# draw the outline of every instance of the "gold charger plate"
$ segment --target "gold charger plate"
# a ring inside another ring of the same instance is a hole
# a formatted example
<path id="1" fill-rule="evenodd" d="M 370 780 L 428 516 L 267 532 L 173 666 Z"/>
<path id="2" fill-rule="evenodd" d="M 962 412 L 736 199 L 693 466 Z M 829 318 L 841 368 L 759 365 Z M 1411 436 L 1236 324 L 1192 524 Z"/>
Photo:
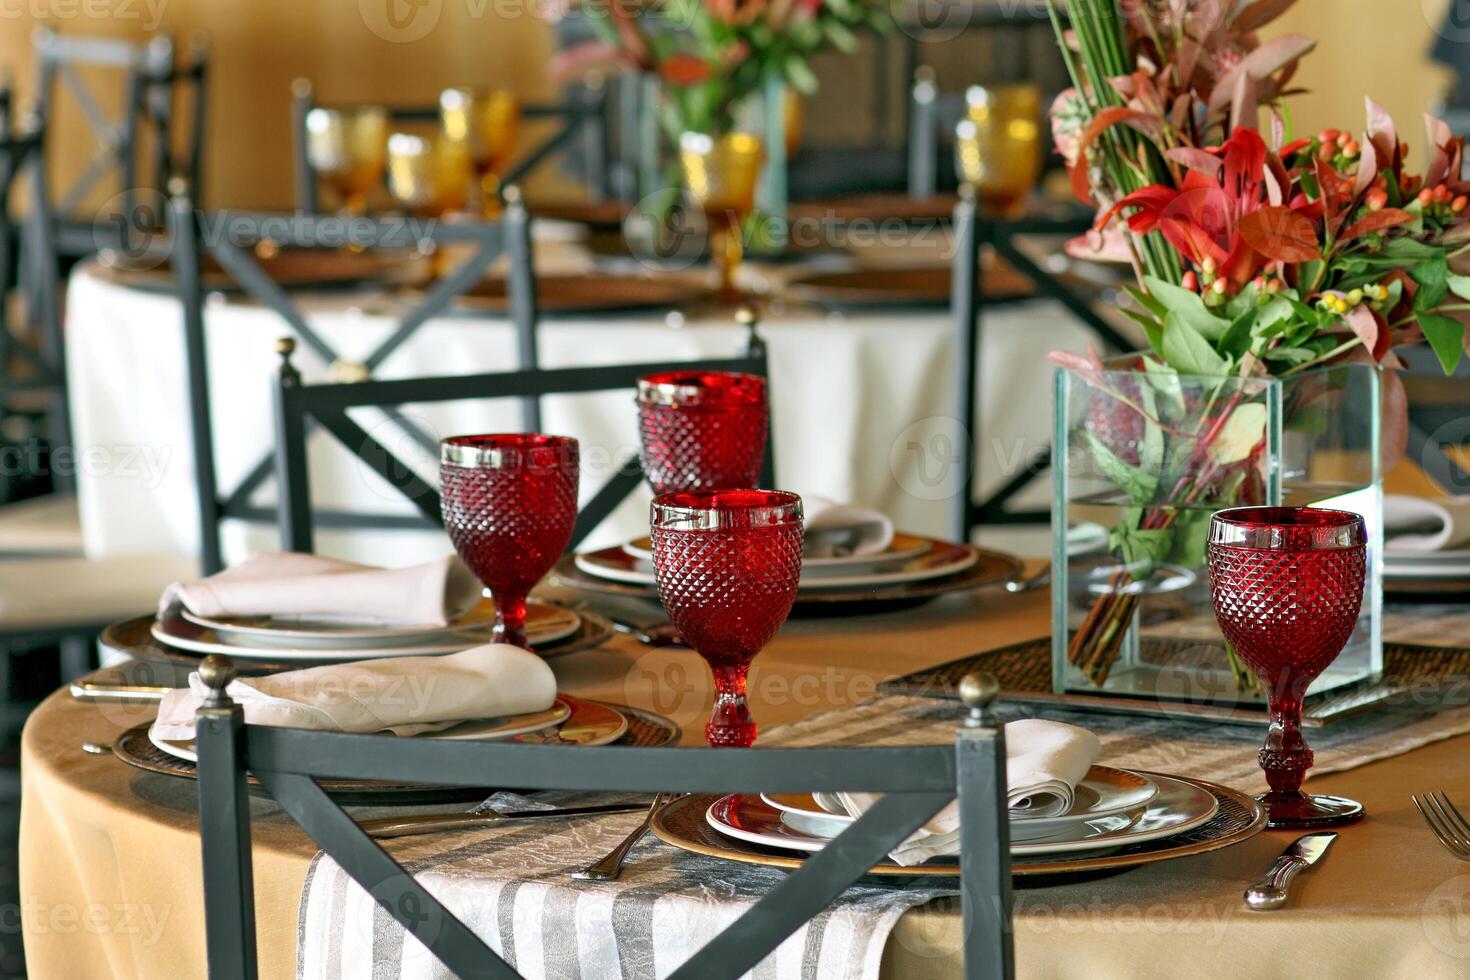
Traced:
<path id="1" fill-rule="evenodd" d="M 147 615 L 109 625 L 101 634 L 100 641 L 105 648 L 140 661 L 170 665 L 189 670 L 196 669 L 205 654 L 186 651 L 164 644 L 151 634 L 156 617 Z M 598 647 L 606 642 L 614 633 L 613 625 L 605 617 L 587 610 L 577 610 L 581 622 L 576 632 L 562 640 L 532 650 L 547 659 Z M 340 663 L 341 659 L 293 659 L 288 661 L 241 657 L 233 657 L 237 674 L 244 676 L 257 676 L 322 664 Z M 382 652 L 382 656 L 392 656 L 392 650 Z"/>
<path id="2" fill-rule="evenodd" d="M 536 282 L 537 310 L 540 315 L 563 316 L 576 314 L 637 312 L 684 308 L 705 297 L 709 291 L 705 287 L 675 278 L 601 274 L 538 277 Z M 508 311 L 509 303 L 506 279 L 494 278 L 481 281 L 457 299 L 455 304 L 458 308 L 502 314 Z"/>
<path id="3" fill-rule="evenodd" d="M 421 282 L 430 272 L 430 264 L 420 253 L 400 250 L 372 250 L 299 248 L 291 247 L 255 255 L 262 269 L 275 284 L 287 290 L 334 289 L 363 286 L 401 286 Z M 121 285 L 145 289 L 174 289 L 173 271 L 165 264 L 155 267 L 131 266 L 125 257 L 104 268 L 106 277 Z M 206 257 L 201 273 L 202 286 L 208 291 L 241 292 L 241 286 L 211 257 Z"/>
<path id="4" fill-rule="evenodd" d="M 1170 837 L 1125 847 L 1102 855 L 1057 858 L 1013 859 L 1011 865 L 1013 877 L 1072 874 L 1123 870 L 1145 864 L 1202 854 L 1248 840 L 1266 827 L 1266 811 L 1250 796 L 1207 781 L 1172 776 L 1212 794 L 1220 805 L 1214 816 L 1201 826 Z M 705 813 L 721 796 L 703 795 L 680 798 L 661 809 L 652 820 L 652 831 L 660 840 L 686 851 L 742 863 L 784 868 L 800 868 L 806 858 L 723 836 L 706 822 Z M 871 868 L 871 875 L 918 877 L 952 877 L 958 873 L 957 865 L 927 865 L 904 866 L 886 863 Z M 1144 772 L 1144 776 L 1164 775 Z"/>
<path id="5" fill-rule="evenodd" d="M 659 747 L 677 743 L 681 735 L 681 728 L 670 719 L 650 711 L 580 698 L 567 698 L 572 704 L 572 715 L 561 727 L 561 740 L 579 744 L 593 732 L 606 732 L 605 712 L 617 713 L 624 719 L 624 731 L 611 742 L 623 746 Z M 378 781 L 325 779 L 318 781 L 339 803 L 357 805 L 415 805 L 423 803 L 484 799 L 495 788 L 446 786 Z M 112 744 L 113 753 L 121 761 L 140 770 L 159 775 L 193 780 L 197 778 L 196 765 L 163 752 L 149 740 L 150 722 L 123 731 Z M 538 742 L 536 732 L 516 739 L 525 742 Z M 256 790 L 260 789 L 258 781 L 247 774 L 247 783 Z"/>
<path id="6" fill-rule="evenodd" d="M 947 307 L 951 301 L 952 273 L 949 266 L 935 266 L 869 268 L 813 274 L 790 281 L 783 290 L 792 298 L 825 307 L 899 307 L 910 308 Z M 982 290 L 987 299 L 1011 299 L 1033 295 L 1036 289 L 1008 265 L 997 262 L 983 270 Z"/>

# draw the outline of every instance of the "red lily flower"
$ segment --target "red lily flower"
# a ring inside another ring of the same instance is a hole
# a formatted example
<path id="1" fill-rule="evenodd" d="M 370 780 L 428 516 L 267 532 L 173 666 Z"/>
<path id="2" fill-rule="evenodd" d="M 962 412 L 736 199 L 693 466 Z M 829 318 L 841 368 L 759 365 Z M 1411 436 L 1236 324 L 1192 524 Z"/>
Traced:
<path id="1" fill-rule="evenodd" d="M 1303 199 L 1286 206 L 1272 206 L 1269 199 L 1267 146 L 1255 130 L 1240 127 L 1223 146 L 1207 151 L 1221 162 L 1211 176 L 1207 159 L 1195 160 L 1178 189 L 1157 184 L 1125 197 L 1099 220 L 1104 225 L 1125 207 L 1137 208 L 1127 219 L 1130 229 L 1139 235 L 1158 229 L 1180 254 L 1199 267 L 1209 258 L 1233 291 L 1243 287 L 1274 260 L 1301 261 L 1316 254 L 1316 229 L 1304 212 L 1311 206 Z"/>

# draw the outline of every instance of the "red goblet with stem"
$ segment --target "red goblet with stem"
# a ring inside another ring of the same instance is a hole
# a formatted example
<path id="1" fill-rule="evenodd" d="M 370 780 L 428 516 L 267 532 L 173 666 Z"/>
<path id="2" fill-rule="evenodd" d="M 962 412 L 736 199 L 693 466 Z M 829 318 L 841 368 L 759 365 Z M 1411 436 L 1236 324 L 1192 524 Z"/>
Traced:
<path id="1" fill-rule="evenodd" d="M 1223 510 L 1211 518 L 1208 549 L 1208 563 L 1214 609 L 1226 640 L 1267 689 L 1271 724 L 1259 758 L 1271 790 L 1258 798 L 1267 808 L 1270 828 L 1304 828 L 1338 825 L 1362 818 L 1363 806 L 1343 797 L 1304 794 L 1300 788 L 1314 757 L 1301 731 L 1303 698 L 1310 683 L 1337 658 L 1356 626 L 1365 592 L 1367 529 L 1361 516 L 1343 511 L 1297 507 L 1248 507 Z"/>
<path id="2" fill-rule="evenodd" d="M 684 641 L 702 656 L 712 669 L 717 698 L 705 733 L 710 746 L 748 747 L 756 741 L 757 727 L 746 701 L 747 676 L 752 660 L 785 622 L 795 599 L 801 566 L 803 534 L 801 500 L 793 493 L 759 490 L 698 490 L 659 495 L 652 503 L 653 556 L 660 600 Z"/>
<path id="3" fill-rule="evenodd" d="M 576 518 L 579 477 L 579 445 L 575 439 L 537 434 L 490 434 L 451 437 L 442 441 L 440 475 L 444 524 L 454 547 L 471 571 L 490 589 L 495 605 L 494 641 L 526 647 L 525 623 L 527 595 L 567 549 Z"/>
<path id="4" fill-rule="evenodd" d="M 638 399 L 644 471 L 656 494 L 695 489 L 753 488 L 757 485 L 766 448 L 769 419 L 766 380 L 761 376 L 729 372 L 675 371 L 651 375 L 639 380 Z"/>

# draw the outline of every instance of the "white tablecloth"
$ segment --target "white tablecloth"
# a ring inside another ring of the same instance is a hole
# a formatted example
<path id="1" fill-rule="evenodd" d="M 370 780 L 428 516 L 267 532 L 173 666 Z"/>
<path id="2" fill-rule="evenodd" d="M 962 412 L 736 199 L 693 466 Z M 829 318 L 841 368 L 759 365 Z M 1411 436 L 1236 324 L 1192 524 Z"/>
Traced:
<path id="1" fill-rule="evenodd" d="M 952 393 L 952 335 L 946 314 L 896 313 L 841 317 L 808 313 L 769 319 L 761 329 L 769 344 L 777 479 L 786 488 L 879 506 L 905 531 L 942 534 L 954 487 L 953 448 L 958 444 Z M 196 550 L 198 536 L 179 303 L 171 297 L 121 285 L 85 265 L 70 278 L 65 315 L 80 508 L 89 555 Z M 977 443 L 983 486 L 996 486 L 1050 439 L 1050 371 L 1041 356 L 1052 347 L 1082 348 L 1087 333 L 1055 305 L 1036 303 L 986 313 L 981 398 L 986 430 Z M 230 490 L 273 443 L 270 397 L 278 362 L 273 341 L 289 332 L 275 314 L 235 298 L 213 297 L 205 315 L 219 486 Z M 738 350 L 744 331 L 734 324 L 667 325 L 662 318 L 545 319 L 540 326 L 541 361 L 548 367 L 727 356 Z M 381 379 L 503 370 L 514 366 L 512 331 L 504 321 L 453 317 L 429 321 L 376 372 Z M 614 460 L 637 450 L 636 415 L 629 392 L 548 398 L 542 422 L 547 431 L 579 437 L 584 459 L 584 502 L 606 477 Z M 413 513 L 412 507 L 325 433 L 316 433 L 310 445 L 310 481 L 316 506 L 359 511 Z M 393 330 L 389 299 L 338 295 L 306 300 L 312 325 L 347 359 L 364 358 Z M 445 553 L 450 546 L 442 533 L 413 531 L 317 531 L 317 549 L 326 554 L 388 564 L 408 563 Z M 404 407 L 404 411 L 434 436 L 519 428 L 517 403 L 482 401 Z M 358 421 L 432 478 L 436 463 L 374 410 L 364 410 Z M 647 532 L 647 489 L 619 509 L 590 541 L 607 542 Z M 225 527 L 225 555 L 232 561 L 277 544 L 275 528 L 232 521 Z M 327 380 L 329 367 L 308 350 L 299 349 L 295 361 L 308 381 Z M 270 483 L 255 498 L 259 504 L 275 501 Z M 1043 485 L 1029 499 L 1045 505 Z"/>

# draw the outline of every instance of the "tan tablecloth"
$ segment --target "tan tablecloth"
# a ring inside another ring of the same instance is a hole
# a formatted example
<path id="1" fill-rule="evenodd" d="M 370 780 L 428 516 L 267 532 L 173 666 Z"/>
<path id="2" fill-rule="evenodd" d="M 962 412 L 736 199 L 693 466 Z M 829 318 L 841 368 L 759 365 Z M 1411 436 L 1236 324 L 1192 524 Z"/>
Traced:
<path id="1" fill-rule="evenodd" d="M 1456 738 L 1386 761 L 1311 781 L 1312 789 L 1347 794 L 1365 803 L 1371 817 L 1345 832 L 1324 864 L 1300 882 L 1290 907 L 1274 913 L 1248 913 L 1239 896 L 1293 836 L 1278 831 L 1215 854 L 1143 868 L 1105 880 L 1017 891 L 1015 919 L 1018 971 L 1028 977 L 1326 976 L 1425 977 L 1470 975 L 1470 874 L 1434 843 L 1407 799 L 1410 791 L 1441 787 L 1470 804 L 1470 774 L 1463 765 L 1470 738 Z M 108 757 L 86 754 L 83 741 L 108 743 L 118 731 L 149 718 L 149 709 L 80 704 L 61 691 L 42 705 L 25 729 L 21 852 L 22 914 L 30 975 L 40 978 L 184 978 L 204 975 L 201 887 L 192 784 L 138 772 Z M 884 618 L 792 621 L 759 660 L 751 676 L 757 720 L 769 726 L 870 697 L 881 678 L 1046 632 L 1045 592 L 1020 598 L 994 593 L 954 599 Z M 659 710 L 686 726 L 686 742 L 698 742 L 709 695 L 706 669 L 688 651 L 650 651 L 622 639 L 604 648 L 555 661 L 563 690 Z M 264 977 L 293 977 L 298 900 L 305 869 L 317 848 L 267 803 L 259 803 L 253 824 L 260 961 Z M 905 916 L 889 942 L 884 973 L 903 979 L 959 976 L 958 904 L 937 903 Z"/>

